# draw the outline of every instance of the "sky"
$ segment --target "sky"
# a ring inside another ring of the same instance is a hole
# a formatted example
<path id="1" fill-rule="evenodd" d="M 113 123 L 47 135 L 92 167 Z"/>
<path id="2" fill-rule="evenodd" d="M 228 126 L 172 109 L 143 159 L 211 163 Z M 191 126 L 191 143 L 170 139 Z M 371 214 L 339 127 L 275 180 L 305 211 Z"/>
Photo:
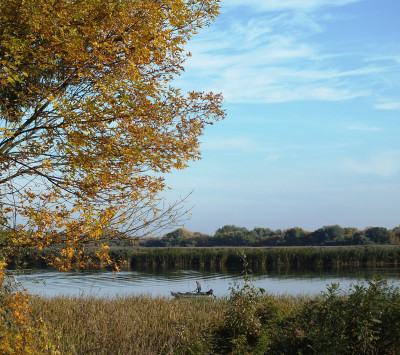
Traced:
<path id="1" fill-rule="evenodd" d="M 256 227 L 279 229 L 299 227 L 310 232 L 328 224 L 363 229 L 369 226 L 392 228 L 400 225 L 400 23 L 400 0 L 222 0 L 221 14 L 209 28 L 203 29 L 186 46 L 193 56 L 186 62 L 184 74 L 174 84 L 184 90 L 223 92 L 227 118 L 207 128 L 201 139 L 202 160 L 190 164 L 189 168 L 169 174 L 165 181 L 173 190 L 167 193 L 167 199 L 172 201 L 191 193 L 185 206 L 192 207 L 190 219 L 183 226 L 190 231 L 211 234 L 224 225 L 235 225 L 252 229 Z"/>

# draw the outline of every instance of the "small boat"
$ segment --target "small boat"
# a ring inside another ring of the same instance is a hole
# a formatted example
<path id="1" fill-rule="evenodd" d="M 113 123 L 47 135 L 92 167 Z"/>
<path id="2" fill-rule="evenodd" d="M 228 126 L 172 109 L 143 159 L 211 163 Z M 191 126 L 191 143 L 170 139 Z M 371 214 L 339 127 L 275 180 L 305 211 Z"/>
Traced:
<path id="1" fill-rule="evenodd" d="M 209 291 L 203 292 L 172 292 L 171 290 L 171 294 L 173 297 L 180 298 L 188 298 L 207 297 L 214 297 L 216 296 L 212 293 L 214 292 L 211 288 Z"/>

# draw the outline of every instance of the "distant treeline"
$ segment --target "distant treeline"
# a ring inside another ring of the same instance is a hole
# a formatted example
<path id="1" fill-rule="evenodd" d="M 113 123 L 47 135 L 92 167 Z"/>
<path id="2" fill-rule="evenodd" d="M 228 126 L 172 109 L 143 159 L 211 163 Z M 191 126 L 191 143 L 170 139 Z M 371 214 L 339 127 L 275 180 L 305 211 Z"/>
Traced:
<path id="1" fill-rule="evenodd" d="M 383 227 L 371 227 L 361 231 L 356 228 L 343 228 L 337 225 L 322 227 L 313 232 L 308 232 L 296 227 L 282 231 L 265 228 L 255 228 L 250 231 L 243 227 L 228 225 L 217 230 L 214 236 L 191 232 L 182 228 L 169 233 L 160 238 L 139 239 L 137 244 L 127 241 L 123 243 L 110 242 L 110 258 L 118 264 L 133 267 L 149 266 L 154 267 L 216 267 L 221 268 L 241 265 L 241 259 L 237 252 L 244 250 L 251 266 L 257 268 L 285 266 L 308 267 L 335 265 L 351 265 L 355 266 L 376 265 L 400 265 L 400 226 L 390 230 Z M 45 248 L 39 253 L 27 250 L 9 261 L 9 268 L 14 268 L 18 265 L 25 267 L 46 267 L 48 254 L 53 255 L 59 252 L 53 248 Z M 101 261 L 97 260 L 96 251 L 88 248 L 84 251 L 92 260 L 94 266 L 103 265 Z"/>
<path id="2" fill-rule="evenodd" d="M 383 227 L 371 227 L 361 230 L 351 227 L 347 227 L 343 228 L 338 225 L 325 226 L 312 232 L 309 232 L 297 227 L 291 228 L 284 230 L 272 230 L 268 228 L 255 228 L 249 231 L 247 228 L 230 225 L 226 225 L 216 231 L 214 235 L 210 235 L 189 231 L 183 228 L 178 229 L 165 235 L 161 238 L 147 238 L 139 241 L 139 246 L 150 247 L 204 247 L 227 246 L 249 246 L 253 247 L 270 246 L 335 246 L 358 245 L 383 244 L 400 244 L 400 226 L 390 230 Z"/>

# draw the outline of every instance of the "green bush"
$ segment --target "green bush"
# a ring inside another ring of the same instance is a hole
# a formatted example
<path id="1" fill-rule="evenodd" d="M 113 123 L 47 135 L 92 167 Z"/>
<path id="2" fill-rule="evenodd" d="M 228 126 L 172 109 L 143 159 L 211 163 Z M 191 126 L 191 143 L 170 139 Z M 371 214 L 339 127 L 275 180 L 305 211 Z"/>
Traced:
<path id="1" fill-rule="evenodd" d="M 212 353 L 223 354 L 344 354 L 400 354 L 400 289 L 380 279 L 375 279 L 365 284 L 352 285 L 347 291 L 341 290 L 338 284 L 333 284 L 324 292 L 319 295 L 286 307 L 274 296 L 262 296 L 263 290 L 255 287 L 248 269 L 246 257 L 242 255 L 243 263 L 245 267 L 244 282 L 242 286 L 235 283 L 231 287 L 231 291 L 223 318 L 214 324 L 209 340 Z"/>
<path id="2" fill-rule="evenodd" d="M 257 346 L 259 345 L 262 334 L 261 314 L 258 312 L 262 298 L 263 289 L 254 287 L 254 281 L 249 271 L 246 255 L 243 253 L 239 255 L 242 260 L 244 271 L 244 282 L 242 286 L 237 283 L 233 283 L 230 288 L 230 295 L 224 319 L 220 324 L 217 324 L 213 332 L 214 336 L 213 340 L 215 352 L 225 354 L 231 353 L 238 354 L 257 353 Z"/>
<path id="3" fill-rule="evenodd" d="M 366 285 L 355 285 L 346 293 L 340 290 L 339 285 L 333 284 L 329 287 L 327 292 L 305 304 L 297 314 L 284 320 L 277 328 L 274 339 L 272 339 L 268 354 L 390 354 L 397 353 L 400 348 L 400 296 L 399 289 L 388 285 L 384 280 L 373 280 Z"/>

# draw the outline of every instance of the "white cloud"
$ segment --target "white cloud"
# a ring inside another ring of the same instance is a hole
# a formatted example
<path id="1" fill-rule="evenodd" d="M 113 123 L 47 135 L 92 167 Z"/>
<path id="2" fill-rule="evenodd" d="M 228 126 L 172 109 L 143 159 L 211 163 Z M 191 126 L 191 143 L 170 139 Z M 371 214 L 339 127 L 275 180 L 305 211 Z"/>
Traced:
<path id="1" fill-rule="evenodd" d="M 382 95 L 375 90 L 381 82 L 388 79 L 386 74 L 393 62 L 374 60 L 369 58 L 370 53 L 364 53 L 358 48 L 355 53 L 349 52 L 341 52 L 334 48 L 328 47 L 320 38 L 316 39 L 312 35 L 319 35 L 325 30 L 323 25 L 327 14 L 318 14 L 303 10 L 346 5 L 360 0 L 274 0 L 270 1 L 250 0 L 227 0 L 221 4 L 232 10 L 246 5 L 265 12 L 247 16 L 229 15 L 221 15 L 221 22 L 201 32 L 190 42 L 189 49 L 193 55 L 186 63 L 186 73 L 177 81 L 177 85 L 186 90 L 222 92 L 228 103 L 279 103 L 304 100 L 329 101 L 340 101 Z M 381 103 L 375 108 L 384 109 L 397 109 L 400 103 Z M 297 11 L 281 11 L 290 8 Z M 267 11 L 277 10 L 271 14 Z"/>
<path id="2" fill-rule="evenodd" d="M 268 164 L 279 160 L 287 156 L 289 151 L 293 149 L 292 147 L 279 148 L 265 141 L 249 138 L 233 137 L 231 138 L 208 139 L 201 143 L 201 150 L 204 151 L 213 150 L 234 152 L 234 154 L 242 153 L 249 154 L 254 158 L 256 155 L 259 162 L 263 162 Z"/>
<path id="3" fill-rule="evenodd" d="M 255 144 L 252 139 L 245 138 L 241 138 L 235 137 L 237 138 L 225 138 L 227 139 L 222 138 L 215 140 L 206 140 L 201 143 L 201 150 L 238 150 L 250 149 L 255 146 Z"/>
<path id="4" fill-rule="evenodd" d="M 348 100 L 360 97 L 370 96 L 371 92 L 363 83 L 359 84 L 354 78 L 380 73 L 385 69 L 378 66 L 368 66 L 343 69 L 332 63 L 332 55 L 327 50 L 312 42 L 308 38 L 311 33 L 318 33 L 323 31 L 311 14 L 303 13 L 290 14 L 284 13 L 270 17 L 257 16 L 224 23 L 224 27 L 211 28 L 192 41 L 189 48 L 193 55 L 186 63 L 186 73 L 178 83 L 183 89 L 188 88 L 204 91 L 222 92 L 228 102 L 254 102 L 271 103 L 307 100 L 330 101 Z M 312 0 L 307 2 L 308 6 L 320 7 L 327 4 L 333 6 L 333 2 Z M 284 1 L 281 6 L 294 6 L 300 1 Z M 335 5 L 342 5 L 355 1 L 335 1 Z M 259 5 L 268 8 L 277 6 L 278 2 L 271 4 L 267 5 Z M 245 3 L 237 1 L 229 6 Z M 252 5 L 265 2 L 253 1 Z M 334 54 L 336 62 L 338 54 Z"/>
<path id="5" fill-rule="evenodd" d="M 370 96 L 370 92 L 361 86 L 359 87 L 350 80 L 352 77 L 361 76 L 380 71 L 380 69 L 368 67 L 355 70 L 340 71 L 332 68 L 313 68 L 315 57 L 313 50 L 306 45 L 290 43 L 289 39 L 279 41 L 278 39 L 268 46 L 237 54 L 215 55 L 203 53 L 197 55 L 188 62 L 188 71 L 196 72 L 196 77 L 209 78 L 206 82 L 202 81 L 196 83 L 203 85 L 200 90 L 223 92 L 226 99 L 230 102 L 283 102 L 303 100 L 322 100 L 331 101 L 346 100 L 364 96 Z M 188 84 L 193 85 L 194 80 L 187 80 Z"/>
<path id="6" fill-rule="evenodd" d="M 381 61 L 386 61 L 392 63 L 393 63 L 396 65 L 400 64 L 400 55 L 396 54 L 394 55 L 386 55 L 374 56 L 368 59 L 368 60 L 372 62 Z"/>
<path id="7" fill-rule="evenodd" d="M 277 103 L 304 100 L 334 101 L 347 100 L 370 95 L 370 92 L 361 88 L 352 88 L 346 83 L 332 79 L 335 77 L 332 73 L 320 71 L 320 72 L 297 69 L 287 69 L 271 66 L 272 67 L 253 68 L 249 67 L 240 69 L 239 67 L 233 66 L 220 70 L 219 76 L 216 72 L 213 80 L 209 82 L 207 89 L 223 92 L 224 96 L 228 102 L 238 102 L 242 103 L 249 102 Z"/>
<path id="8" fill-rule="evenodd" d="M 362 123 L 354 123 L 356 124 L 351 124 L 345 127 L 349 130 L 361 131 L 376 132 L 384 130 L 380 127 L 371 125 L 367 125 Z"/>
<path id="9" fill-rule="evenodd" d="M 376 103 L 375 108 L 385 110 L 396 110 L 400 109 L 400 102 L 387 102 L 385 103 L 377 104 Z"/>
<path id="10" fill-rule="evenodd" d="M 313 10 L 318 9 L 329 6 L 341 6 L 361 1 L 359 0 L 294 0 L 223 0 L 222 3 L 222 10 L 240 6 L 245 6 L 250 7 L 254 10 L 261 11 L 269 11 L 292 10 Z"/>
<path id="11" fill-rule="evenodd" d="M 373 175 L 378 176 L 384 178 L 388 178 L 392 177 L 398 173 L 400 169 L 400 151 L 395 151 L 393 152 L 384 152 L 374 155 L 370 159 L 362 161 L 357 161 L 353 159 L 349 159 L 345 160 L 344 164 L 345 168 L 352 172 L 362 174 Z"/>

